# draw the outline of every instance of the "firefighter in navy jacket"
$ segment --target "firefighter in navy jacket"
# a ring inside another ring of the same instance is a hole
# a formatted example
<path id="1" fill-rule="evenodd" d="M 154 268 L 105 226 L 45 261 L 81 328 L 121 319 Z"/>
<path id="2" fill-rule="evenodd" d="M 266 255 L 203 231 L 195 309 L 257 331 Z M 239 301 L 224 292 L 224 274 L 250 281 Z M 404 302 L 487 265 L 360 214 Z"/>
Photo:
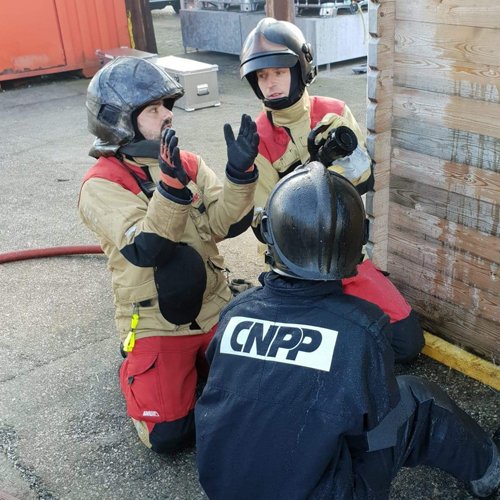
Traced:
<path id="1" fill-rule="evenodd" d="M 271 194 L 262 218 L 262 232 L 268 247 L 267 257 L 272 270 L 261 278 L 262 286 L 243 293 L 224 309 L 217 331 L 207 352 L 210 369 L 208 381 L 195 409 L 197 432 L 197 457 L 200 481 L 210 500 L 386 499 L 389 495 L 390 484 L 400 467 L 423 463 L 443 469 L 465 482 L 472 493 L 485 496 L 493 491 L 499 480 L 498 452 L 492 439 L 435 385 L 413 376 L 395 377 L 388 318 L 376 305 L 342 292 L 341 278 L 355 276 L 367 232 L 362 200 L 352 184 L 339 174 L 329 172 L 317 161 L 296 170 L 277 184 Z"/>
<path id="2" fill-rule="evenodd" d="M 364 136 L 350 109 L 343 101 L 329 97 L 308 95 L 307 87 L 315 80 L 316 68 L 313 63 L 312 49 L 297 26 L 285 21 L 277 21 L 271 18 L 263 18 L 246 38 L 241 51 L 240 76 L 247 79 L 257 97 L 263 102 L 263 110 L 256 119 L 257 129 L 260 139 L 256 164 L 259 170 L 259 179 L 255 195 L 255 206 L 253 226 L 257 238 L 261 239 L 259 227 L 263 208 L 273 187 L 278 181 L 299 166 L 309 161 L 308 141 L 312 129 L 317 131 L 316 140 L 321 141 L 340 126 L 348 126 L 357 136 L 357 148 L 345 158 L 339 158 L 325 166 L 349 179 L 361 194 L 366 193 L 373 185 L 372 163 L 366 149 Z M 356 276 L 344 282 L 344 291 L 375 303 L 389 315 L 392 333 L 392 344 L 397 362 L 410 362 L 418 356 L 424 344 L 423 333 L 418 320 L 411 307 L 389 279 L 375 267 L 370 259 L 365 259 Z"/>
<path id="3" fill-rule="evenodd" d="M 116 324 L 126 356 L 120 371 L 121 388 L 127 402 L 127 410 L 144 444 L 158 452 L 171 451 L 193 441 L 195 392 L 199 374 L 206 377 L 205 350 L 218 322 L 220 310 L 232 296 L 227 284 L 223 259 L 217 248 L 217 242 L 239 234 L 248 228 L 251 222 L 257 171 L 253 166 L 258 143 L 254 122 L 245 114 L 236 140 L 230 125 L 224 127 L 228 157 L 225 180 L 221 183 L 199 155 L 179 150 L 177 137 L 172 127 L 172 105 L 183 93 L 183 88 L 161 68 L 148 61 L 131 57 L 121 57 L 107 64 L 94 76 L 88 87 L 87 102 L 89 131 L 96 137 L 90 154 L 99 159 L 83 179 L 79 202 L 79 210 L 83 221 L 96 235 L 107 257 L 112 276 Z"/>

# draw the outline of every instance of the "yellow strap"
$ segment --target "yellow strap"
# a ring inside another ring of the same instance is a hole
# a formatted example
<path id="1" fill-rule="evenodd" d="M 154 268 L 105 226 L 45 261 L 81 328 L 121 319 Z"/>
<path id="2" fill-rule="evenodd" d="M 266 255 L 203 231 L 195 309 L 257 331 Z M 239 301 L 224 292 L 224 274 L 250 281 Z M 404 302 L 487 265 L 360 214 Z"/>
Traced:
<path id="1" fill-rule="evenodd" d="M 131 327 L 130 325 L 131 331 L 133 331 L 137 328 L 139 320 L 139 314 L 134 312 L 132 315 L 131 320 Z"/>
<path id="2" fill-rule="evenodd" d="M 130 352 L 134 349 L 136 339 L 135 336 L 135 329 L 137 328 L 139 321 L 139 315 L 135 308 L 132 315 L 131 320 L 130 330 L 124 342 L 123 347 L 124 352 Z"/>
<path id="3" fill-rule="evenodd" d="M 126 352 L 131 352 L 133 349 L 135 345 L 135 333 L 136 332 L 130 331 L 127 336 L 124 342 L 123 346 L 123 350 Z"/>

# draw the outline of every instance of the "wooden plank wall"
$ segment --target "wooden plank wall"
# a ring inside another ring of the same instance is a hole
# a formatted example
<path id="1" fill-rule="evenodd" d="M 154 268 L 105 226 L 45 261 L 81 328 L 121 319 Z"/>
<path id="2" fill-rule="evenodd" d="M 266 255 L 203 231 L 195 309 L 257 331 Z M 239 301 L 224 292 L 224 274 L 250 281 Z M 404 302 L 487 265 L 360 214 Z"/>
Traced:
<path id="1" fill-rule="evenodd" d="M 367 118 L 370 151 L 376 163 L 376 186 L 366 205 L 373 220 L 371 238 L 374 262 L 390 271 L 392 278 L 422 318 L 423 326 L 433 333 L 498 364 L 500 360 L 500 235 L 500 3 L 486 0 L 372 0 L 369 5 L 368 96 L 369 100 Z"/>

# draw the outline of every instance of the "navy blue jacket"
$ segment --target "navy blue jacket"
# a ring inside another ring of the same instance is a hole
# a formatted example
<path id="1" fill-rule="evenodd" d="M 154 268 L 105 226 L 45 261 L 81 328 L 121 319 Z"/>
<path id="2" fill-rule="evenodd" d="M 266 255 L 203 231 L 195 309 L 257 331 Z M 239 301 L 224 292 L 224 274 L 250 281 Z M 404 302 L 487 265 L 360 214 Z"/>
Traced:
<path id="1" fill-rule="evenodd" d="M 261 276 L 264 285 L 240 295 L 226 307 L 221 316 L 218 329 L 206 354 L 211 367 L 207 384 L 196 406 L 197 454 L 200 483 L 211 500 L 336 498 L 353 498 L 354 480 L 350 456 L 354 449 L 363 450 L 366 445 L 365 433 L 375 427 L 399 401 L 399 393 L 393 370 L 394 362 L 388 329 L 388 317 L 376 306 L 353 296 L 343 295 L 340 282 L 315 282 L 284 279 L 273 272 Z"/>

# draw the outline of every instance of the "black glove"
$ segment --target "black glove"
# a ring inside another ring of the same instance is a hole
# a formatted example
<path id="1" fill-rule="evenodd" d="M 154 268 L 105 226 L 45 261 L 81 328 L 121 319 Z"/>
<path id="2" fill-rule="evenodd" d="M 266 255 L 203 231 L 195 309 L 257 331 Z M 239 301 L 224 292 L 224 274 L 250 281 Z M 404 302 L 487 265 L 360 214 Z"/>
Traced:
<path id="1" fill-rule="evenodd" d="M 177 147 L 178 141 L 174 130 L 170 128 L 166 128 L 162 133 L 160 143 L 159 165 L 162 173 L 161 180 L 168 186 L 177 189 L 181 189 L 189 183 L 189 178 L 181 162 L 179 148 Z"/>
<path id="2" fill-rule="evenodd" d="M 244 172 L 251 168 L 258 153 L 259 138 L 255 122 L 247 114 L 242 114 L 241 123 L 237 138 L 235 139 L 233 131 L 229 123 L 224 125 L 224 134 L 227 147 L 228 165 L 239 172 Z"/>

